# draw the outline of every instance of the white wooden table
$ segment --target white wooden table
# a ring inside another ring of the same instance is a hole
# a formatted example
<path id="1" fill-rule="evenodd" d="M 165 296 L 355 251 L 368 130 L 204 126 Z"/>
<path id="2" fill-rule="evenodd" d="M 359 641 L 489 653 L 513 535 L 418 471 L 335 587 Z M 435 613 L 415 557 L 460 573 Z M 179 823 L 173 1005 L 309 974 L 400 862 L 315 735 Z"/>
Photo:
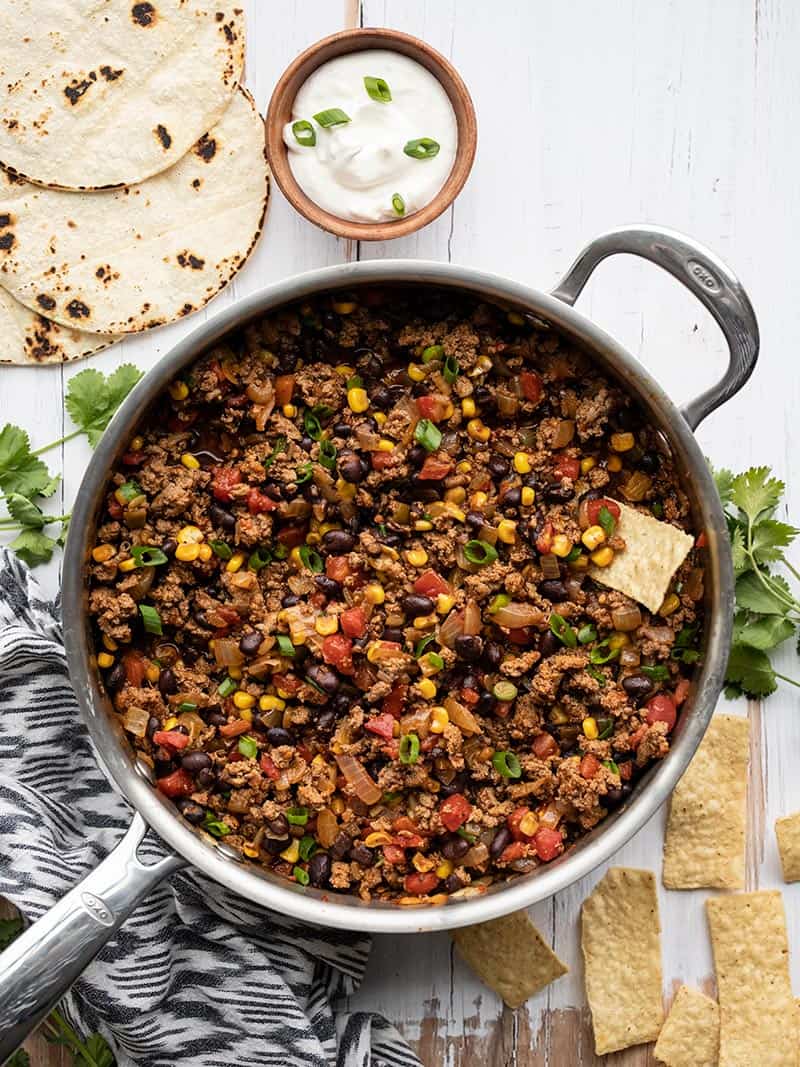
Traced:
<path id="1" fill-rule="evenodd" d="M 700 427 L 700 444 L 715 462 L 736 468 L 764 462 L 790 481 L 790 514 L 800 519 L 800 469 L 792 467 L 800 406 L 800 265 L 791 245 L 800 228 L 796 100 L 800 99 L 800 6 L 792 0 L 571 0 L 347 0 L 245 0 L 249 20 L 247 82 L 264 112 L 273 86 L 288 61 L 313 40 L 348 25 L 388 25 L 423 37 L 455 62 L 473 94 L 479 122 L 479 149 L 472 177 L 452 210 L 425 231 L 392 244 L 357 246 L 314 230 L 274 191 L 265 234 L 249 265 L 204 315 L 276 279 L 317 266 L 358 258 L 415 257 L 469 263 L 550 289 L 585 242 L 603 230 L 629 222 L 654 222 L 686 231 L 726 258 L 747 285 L 761 324 L 762 360 L 748 388 Z M 579 906 L 602 871 L 531 911 L 535 920 L 572 972 L 513 1014 L 453 956 L 448 936 L 377 938 L 369 974 L 352 1007 L 381 1010 L 399 1025 L 429 1067 L 481 1064 L 562 1067 L 595 1063 L 582 987 L 577 928 Z M 707 313 L 669 277 L 641 261 L 617 258 L 600 269 L 578 306 L 623 342 L 680 402 L 696 394 L 721 372 L 727 357 L 720 335 Z M 775 817 L 800 808 L 800 708 L 797 694 L 786 687 L 766 703 L 725 707 L 752 718 L 748 888 L 782 886 L 772 827 Z M 23 422 L 38 446 L 67 432 L 63 395 L 67 381 L 82 365 L 59 368 L 0 369 L 0 421 Z M 666 995 L 683 981 L 711 988 L 712 968 L 701 893 L 660 892 Z M 133 338 L 91 362 L 105 372 L 128 360 L 148 369 L 199 321 L 195 318 L 145 337 Z M 663 812 L 615 857 L 615 862 L 660 870 Z M 81 439 L 46 457 L 63 476 L 61 512 L 69 509 L 90 453 Z M 784 887 L 792 946 L 800 945 L 800 887 Z M 652 1051 L 646 1048 L 607 1058 L 609 1064 L 652 1064 Z M 58 563 L 38 572 L 51 595 L 58 586 Z M 800 675 L 794 649 L 786 647 L 782 671 Z M 793 958 L 796 991 L 800 992 L 800 951 Z"/>

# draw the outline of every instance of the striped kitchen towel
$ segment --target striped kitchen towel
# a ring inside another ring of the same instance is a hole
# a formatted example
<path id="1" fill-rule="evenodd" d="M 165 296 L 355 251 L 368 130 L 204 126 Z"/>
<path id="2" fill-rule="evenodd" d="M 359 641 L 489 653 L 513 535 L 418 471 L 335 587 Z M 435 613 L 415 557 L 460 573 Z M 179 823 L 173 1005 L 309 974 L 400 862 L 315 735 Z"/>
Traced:
<path id="1" fill-rule="evenodd" d="M 378 1014 L 337 1012 L 335 1003 L 356 989 L 363 976 L 371 942 L 366 936 L 304 925 L 256 907 L 196 872 L 178 872 L 151 894 L 75 985 L 61 1006 L 70 1023 L 84 1035 L 98 1031 L 111 1043 L 119 1065 L 217 1067 L 261 1065 L 292 1067 L 421 1067 L 396 1030 Z M 13 902 L 30 921 L 36 920 L 111 850 L 129 824 L 131 809 L 111 788 L 96 762 L 68 680 L 57 605 L 46 601 L 27 568 L 12 555 L 0 550 L 0 894 Z M 164 853 L 151 832 L 139 852 L 147 863 Z"/>

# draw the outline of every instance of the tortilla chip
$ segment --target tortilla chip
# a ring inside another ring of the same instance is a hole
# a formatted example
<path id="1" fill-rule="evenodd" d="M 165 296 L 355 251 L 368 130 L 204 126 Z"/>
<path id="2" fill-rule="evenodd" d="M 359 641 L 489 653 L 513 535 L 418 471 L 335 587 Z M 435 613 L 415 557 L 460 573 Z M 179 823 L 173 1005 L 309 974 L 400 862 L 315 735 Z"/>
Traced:
<path id="1" fill-rule="evenodd" d="M 99 351 L 114 343 L 115 336 L 94 334 L 65 327 L 31 311 L 0 287 L 0 363 L 45 365 L 79 359 Z"/>
<path id="2" fill-rule="evenodd" d="M 462 956 L 484 983 L 498 993 L 510 1008 L 520 1007 L 526 1000 L 554 980 L 567 973 L 568 969 L 552 951 L 523 910 L 498 919 L 453 931 L 452 937 Z"/>
<path id="3" fill-rule="evenodd" d="M 581 936 L 587 996 L 592 1014 L 596 1053 L 601 1055 L 657 1039 L 663 1020 L 660 926 L 655 878 L 651 871 L 616 867 L 609 869 L 582 906 L 582 929 Z"/>
<path id="4" fill-rule="evenodd" d="M 778 891 L 762 891 L 710 899 L 706 903 L 716 970 L 720 1015 L 720 1067 L 797 1067 L 800 1063 L 800 1020 L 791 987 L 788 962 L 788 945 L 782 894 Z"/>
<path id="5" fill-rule="evenodd" d="M 683 777 L 672 794 L 664 846 L 663 883 L 669 889 L 687 889 L 705 887 L 735 889 L 744 888 L 747 768 L 749 753 L 749 724 L 746 718 L 718 714 L 713 718 L 705 736 Z"/>
<path id="6" fill-rule="evenodd" d="M 788 883 L 800 880 L 800 813 L 776 819 L 775 830 L 783 873 L 784 881 Z"/>
<path id="7" fill-rule="evenodd" d="M 686 986 L 681 986 L 659 1036 L 654 1051 L 655 1058 L 670 1067 L 717 1067 L 719 1051 L 719 1009 L 716 1002 L 701 992 Z"/>
<path id="8" fill-rule="evenodd" d="M 669 523 L 641 513 L 618 501 L 621 513 L 615 532 L 626 541 L 626 548 L 616 554 L 610 565 L 603 568 L 591 566 L 588 573 L 598 583 L 621 592 L 643 604 L 650 612 L 657 612 L 663 602 L 674 574 L 693 546 L 694 538 Z"/>

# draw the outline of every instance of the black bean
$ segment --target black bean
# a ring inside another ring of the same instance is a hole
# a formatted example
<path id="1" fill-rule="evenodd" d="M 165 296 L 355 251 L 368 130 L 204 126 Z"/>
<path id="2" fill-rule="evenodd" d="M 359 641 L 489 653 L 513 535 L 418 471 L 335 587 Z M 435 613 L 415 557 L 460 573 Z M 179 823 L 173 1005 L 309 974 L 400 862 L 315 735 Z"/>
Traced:
<path id="1" fill-rule="evenodd" d="M 339 687 L 340 681 L 337 675 L 329 668 L 321 664 L 314 664 L 308 670 L 306 674 L 307 680 L 321 689 L 326 693 L 330 695 L 334 694 Z"/>
<path id="2" fill-rule="evenodd" d="M 549 629 L 541 635 L 538 645 L 538 650 L 542 658 L 547 658 L 562 648 L 561 643 L 557 637 Z"/>
<path id="3" fill-rule="evenodd" d="M 294 744 L 294 739 L 289 731 L 281 727 L 270 727 L 267 732 L 267 738 L 270 744 L 275 746 L 290 745 Z"/>
<path id="4" fill-rule="evenodd" d="M 289 593 L 284 595 L 281 601 L 281 606 L 284 608 L 292 607 L 298 604 L 300 600 L 299 596 Z"/>
<path id="5" fill-rule="evenodd" d="M 392 403 L 390 391 L 386 386 L 380 386 L 373 391 L 370 398 L 373 406 L 381 410 L 388 408 Z"/>
<path id="6" fill-rule="evenodd" d="M 515 486 L 506 491 L 502 498 L 501 502 L 503 506 L 507 506 L 513 508 L 519 507 L 521 500 L 521 487 Z"/>
<path id="7" fill-rule="evenodd" d="M 411 466 L 418 468 L 421 467 L 428 453 L 426 449 L 420 445 L 415 445 L 407 452 L 407 460 Z"/>
<path id="8" fill-rule="evenodd" d="M 333 431 L 334 435 L 341 438 L 345 438 L 349 437 L 352 431 L 351 427 L 347 423 L 341 422 L 336 422 L 333 427 Z"/>
<path id="9" fill-rule="evenodd" d="M 157 778 L 165 777 L 170 774 L 175 769 L 171 757 L 166 749 L 159 747 L 154 751 L 154 770 Z"/>
<path id="10" fill-rule="evenodd" d="M 289 838 L 274 838 L 265 836 L 262 841 L 262 848 L 271 855 L 276 855 L 285 850 L 289 844 Z"/>
<path id="11" fill-rule="evenodd" d="M 465 770 L 457 773 L 451 782 L 447 785 L 443 784 L 438 796 L 445 797 L 464 792 L 469 784 L 469 775 Z"/>
<path id="12" fill-rule="evenodd" d="M 473 398 L 478 405 L 485 404 L 493 400 L 492 391 L 487 387 L 483 385 L 478 385 L 473 392 Z"/>
<path id="13" fill-rule="evenodd" d="M 479 511 L 469 511 L 465 517 L 465 522 L 468 527 L 474 530 L 480 529 L 486 522 L 485 517 Z"/>
<path id="14" fill-rule="evenodd" d="M 374 855 L 371 849 L 360 843 L 358 843 L 351 848 L 349 854 L 349 859 L 363 867 L 371 867 L 373 863 Z"/>
<path id="15" fill-rule="evenodd" d="M 489 471 L 494 479 L 501 479 L 507 475 L 509 470 L 509 465 L 506 459 L 498 455 L 493 455 L 489 460 L 487 465 Z"/>
<path id="16" fill-rule="evenodd" d="M 353 845 L 353 839 L 344 831 L 340 831 L 334 841 L 331 847 L 330 852 L 333 859 L 339 861 L 349 852 Z"/>
<path id="17" fill-rule="evenodd" d="M 660 456 L 655 451 L 647 451 L 642 454 L 637 466 L 643 471 L 649 474 L 654 474 L 659 470 L 660 464 Z"/>
<path id="18" fill-rule="evenodd" d="M 118 661 L 105 677 L 105 684 L 107 689 L 111 692 L 115 692 L 121 689 L 125 682 L 126 678 L 124 665 Z"/>
<path id="19" fill-rule="evenodd" d="M 335 712 L 330 709 L 325 709 L 315 718 L 315 726 L 318 732 L 325 733 L 330 733 L 336 725 L 337 718 Z"/>
<path id="20" fill-rule="evenodd" d="M 338 714 L 345 714 L 349 712 L 350 708 L 357 700 L 357 694 L 352 692 L 344 691 L 338 691 L 332 702 L 332 709 Z"/>
<path id="21" fill-rule="evenodd" d="M 405 636 L 402 629 L 395 627 L 385 627 L 381 636 L 384 641 L 394 642 L 403 645 L 405 642 Z"/>
<path id="22" fill-rule="evenodd" d="M 323 549 L 328 552 L 335 555 L 343 555 L 352 551 L 355 546 L 355 539 L 353 535 L 344 530 L 330 530 L 323 535 L 322 542 Z"/>
<path id="23" fill-rule="evenodd" d="M 340 476 L 347 482 L 353 484 L 359 483 L 366 477 L 368 470 L 365 460 L 355 452 L 349 451 L 340 453 L 337 462 L 337 466 Z"/>
<path id="24" fill-rule="evenodd" d="M 155 716 L 151 716 L 148 721 L 146 732 L 147 737 L 152 740 L 153 735 L 160 730 L 161 726 L 159 718 Z"/>
<path id="25" fill-rule="evenodd" d="M 481 693 L 475 708 L 479 714 L 490 714 L 494 709 L 497 702 L 494 696 L 488 690 Z"/>
<path id="26" fill-rule="evenodd" d="M 317 587 L 329 600 L 342 598 L 342 588 L 339 582 L 324 575 L 320 574 L 314 576 L 314 581 Z"/>
<path id="27" fill-rule="evenodd" d="M 413 618 L 420 616 L 429 615 L 434 611 L 435 607 L 434 601 L 429 597 L 422 594 L 411 593 L 402 598 L 401 605 L 405 614 Z"/>
<path id="28" fill-rule="evenodd" d="M 299 443 L 301 448 L 306 452 L 310 452 L 314 444 L 313 439 L 309 436 L 304 434 L 301 438 Z"/>
<path id="29" fill-rule="evenodd" d="M 545 497 L 548 501 L 555 502 L 565 502 L 571 500 L 574 495 L 574 489 L 568 486 L 564 488 L 560 482 L 551 483 L 545 487 L 544 492 Z"/>
<path id="30" fill-rule="evenodd" d="M 276 838 L 285 838 L 289 833 L 289 823 L 285 814 L 282 813 L 267 822 L 266 826 L 270 836 Z"/>
<path id="31" fill-rule="evenodd" d="M 477 691 L 480 689 L 480 682 L 474 673 L 469 673 L 464 675 L 461 681 L 461 687 Z M 455 678 L 453 681 L 453 688 L 455 688 Z"/>
<path id="32" fill-rule="evenodd" d="M 214 770 L 209 768 L 200 771 L 196 776 L 196 780 L 199 787 L 206 790 L 212 788 L 216 782 L 216 776 Z"/>
<path id="33" fill-rule="evenodd" d="M 450 894 L 454 893 L 463 888 L 464 884 L 456 873 L 452 873 L 446 878 L 442 884 L 443 891 Z"/>
<path id="34" fill-rule="evenodd" d="M 261 633 L 254 630 L 242 636 L 239 645 L 239 649 L 242 654 L 247 656 L 251 656 L 257 653 L 263 641 L 263 637 Z"/>
<path id="35" fill-rule="evenodd" d="M 232 513 L 216 504 L 210 506 L 209 513 L 210 517 L 213 523 L 228 531 L 234 531 L 236 524 L 236 520 Z"/>
<path id="36" fill-rule="evenodd" d="M 483 643 L 481 638 L 476 635 L 470 635 L 462 634 L 455 637 L 454 649 L 458 657 L 469 662 L 476 662 L 481 656 L 483 649 Z"/>
<path id="37" fill-rule="evenodd" d="M 507 826 L 503 824 L 496 832 L 489 846 L 489 854 L 491 859 L 496 860 L 511 842 L 512 838 L 511 832 Z"/>
<path id="38" fill-rule="evenodd" d="M 214 711 L 207 713 L 206 718 L 210 725 L 219 726 L 227 724 L 227 716 L 220 711 Z"/>
<path id="39" fill-rule="evenodd" d="M 178 800 L 176 805 L 183 816 L 191 823 L 196 825 L 202 823 L 205 817 L 205 809 L 200 805 L 187 798 L 182 798 Z"/>
<path id="40" fill-rule="evenodd" d="M 446 838 L 441 848 L 442 855 L 447 859 L 452 860 L 457 860 L 463 857 L 469 850 L 471 846 L 470 842 L 456 834 L 452 834 Z"/>
<path id="41" fill-rule="evenodd" d="M 541 595 L 554 603 L 564 602 L 569 600 L 569 593 L 564 583 L 557 579 L 546 579 L 538 584 L 538 590 Z"/>
<path id="42" fill-rule="evenodd" d="M 602 799 L 602 802 L 607 809 L 613 809 L 621 804 L 625 796 L 622 786 L 617 788 L 610 788 Z"/>
<path id="43" fill-rule="evenodd" d="M 309 878 L 312 885 L 317 887 L 324 886 L 328 881 L 330 877 L 332 865 L 330 856 L 327 852 L 319 851 L 313 854 L 309 862 L 308 869 Z"/>
<path id="44" fill-rule="evenodd" d="M 654 689 L 654 684 L 650 679 L 643 675 L 639 674 L 634 674 L 627 677 L 622 680 L 622 686 L 626 693 L 632 700 L 638 704 L 650 696 Z"/>
<path id="45" fill-rule="evenodd" d="M 485 644 L 483 655 L 485 660 L 491 668 L 496 669 L 502 661 L 503 657 L 503 651 L 502 647 L 499 643 L 490 641 Z"/>
<path id="46" fill-rule="evenodd" d="M 174 539 L 169 539 L 160 546 L 163 553 L 169 557 L 173 556 L 177 547 L 178 542 Z"/>
<path id="47" fill-rule="evenodd" d="M 174 671 L 170 668 L 165 668 L 159 673 L 158 686 L 160 693 L 164 696 L 172 695 L 178 691 L 178 683 Z"/>
<path id="48" fill-rule="evenodd" d="M 183 769 L 193 774 L 211 767 L 212 762 L 210 756 L 206 753 L 202 751 L 195 751 L 184 754 L 181 758 L 181 765 Z"/>

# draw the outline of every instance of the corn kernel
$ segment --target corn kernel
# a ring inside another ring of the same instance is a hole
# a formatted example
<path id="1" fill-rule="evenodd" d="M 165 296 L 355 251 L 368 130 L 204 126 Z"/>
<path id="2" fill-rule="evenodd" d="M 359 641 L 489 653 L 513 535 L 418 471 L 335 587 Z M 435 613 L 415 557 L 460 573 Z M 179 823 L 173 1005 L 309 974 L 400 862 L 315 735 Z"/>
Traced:
<path id="1" fill-rule="evenodd" d="M 535 500 L 535 492 L 533 488 L 525 486 L 521 490 L 521 506 L 531 506 Z"/>
<path id="2" fill-rule="evenodd" d="M 624 452 L 628 451 L 634 447 L 635 441 L 634 435 L 629 432 L 612 433 L 610 440 L 611 448 L 616 452 Z"/>
<path id="3" fill-rule="evenodd" d="M 674 593 L 670 593 L 664 600 L 658 612 L 662 617 L 666 617 L 674 613 L 680 606 L 680 598 Z"/>
<path id="4" fill-rule="evenodd" d="M 607 545 L 591 553 L 591 559 L 594 564 L 599 567 L 606 567 L 614 560 L 614 551 Z"/>
<path id="5" fill-rule="evenodd" d="M 518 829 L 527 836 L 531 836 L 536 833 L 539 826 L 539 821 L 536 815 L 533 811 L 529 811 L 519 822 Z"/>
<path id="6" fill-rule="evenodd" d="M 427 532 L 433 529 L 433 525 L 430 521 L 426 520 L 418 520 L 414 522 L 413 527 L 415 531 L 420 532 Z"/>
<path id="7" fill-rule="evenodd" d="M 442 593 L 437 595 L 436 602 L 436 611 L 440 614 L 446 614 L 450 612 L 454 606 L 456 600 L 451 595 Z"/>
<path id="8" fill-rule="evenodd" d="M 581 571 L 587 570 L 589 565 L 589 556 L 582 554 L 569 562 L 568 565 L 572 570 Z"/>
<path id="9" fill-rule="evenodd" d="M 606 465 L 609 472 L 616 473 L 622 469 L 622 461 L 618 455 L 613 455 L 608 457 Z"/>
<path id="10" fill-rule="evenodd" d="M 352 500 L 356 493 L 357 486 L 355 484 L 347 483 L 343 478 L 338 478 L 336 485 L 336 490 L 341 500 Z"/>
<path id="11" fill-rule="evenodd" d="M 281 858 L 287 862 L 293 864 L 297 863 L 299 856 L 299 850 L 300 844 L 298 839 L 294 838 L 286 849 L 280 853 Z"/>
<path id="12" fill-rule="evenodd" d="M 337 616 L 333 615 L 319 615 L 315 620 L 315 629 L 317 633 L 323 636 L 328 636 L 336 633 L 339 627 L 339 622 Z"/>
<path id="13" fill-rule="evenodd" d="M 255 699 L 251 694 L 241 691 L 237 691 L 233 696 L 233 702 L 236 708 L 242 710 L 249 710 L 255 703 Z"/>
<path id="14" fill-rule="evenodd" d="M 385 452 L 392 452 L 395 447 L 395 442 L 388 439 L 380 439 L 378 443 L 378 450 Z"/>
<path id="15" fill-rule="evenodd" d="M 198 559 L 201 545 L 197 544 L 184 543 L 178 545 L 175 551 L 175 558 L 183 562 L 192 562 Z"/>
<path id="16" fill-rule="evenodd" d="M 433 858 L 427 857 L 423 854 L 417 851 L 412 858 L 412 864 L 417 871 L 421 873 L 426 873 L 430 871 L 437 865 Z"/>
<path id="17" fill-rule="evenodd" d="M 367 661 L 374 663 L 379 661 L 381 656 L 381 643 L 378 641 L 371 641 L 367 647 Z"/>
<path id="18" fill-rule="evenodd" d="M 136 561 L 133 559 L 129 559 L 122 561 L 119 565 L 119 570 L 123 572 L 130 572 L 136 568 Z"/>
<path id="19" fill-rule="evenodd" d="M 376 606 L 385 602 L 385 591 L 382 585 L 378 583 L 374 583 L 367 586 L 364 591 L 365 600 L 369 603 Z"/>
<path id="20" fill-rule="evenodd" d="M 444 880 L 452 874 L 453 870 L 453 863 L 449 860 L 444 860 L 436 867 L 435 874 L 440 880 Z"/>
<path id="21" fill-rule="evenodd" d="M 468 421 L 467 426 L 468 435 L 474 440 L 484 443 L 489 440 L 491 433 L 490 429 L 478 418 L 473 418 Z"/>
<path id="22" fill-rule="evenodd" d="M 259 855 L 259 849 L 249 844 L 245 844 L 242 848 L 242 852 L 249 858 L 257 858 Z"/>
<path id="23" fill-rule="evenodd" d="M 559 558 L 564 558 L 569 555 L 573 547 L 572 543 L 566 535 L 562 534 L 557 534 L 552 538 L 551 547 L 551 552 Z"/>
<path id="24" fill-rule="evenodd" d="M 530 459 L 527 453 L 521 452 L 514 453 L 513 461 L 513 465 L 516 472 L 520 474 L 525 474 L 530 473 L 531 469 Z"/>
<path id="25" fill-rule="evenodd" d="M 320 535 L 323 536 L 330 531 L 342 529 L 340 523 L 325 522 L 320 524 L 319 524 L 317 528 Z"/>
<path id="26" fill-rule="evenodd" d="M 509 544 L 514 544 L 516 541 L 516 523 L 511 520 L 503 519 L 498 523 L 497 530 L 497 537 L 502 543 Z"/>
<path id="27" fill-rule="evenodd" d="M 117 651 L 119 647 L 117 642 L 112 638 L 105 633 L 102 638 L 102 642 L 105 649 L 111 652 Z"/>
<path id="28" fill-rule="evenodd" d="M 335 372 L 345 379 L 349 379 L 355 375 L 355 368 L 349 365 L 341 364 L 335 367 Z"/>
<path id="29" fill-rule="evenodd" d="M 420 630 L 425 630 L 430 629 L 435 626 L 438 621 L 435 614 L 431 614 L 426 616 L 417 616 L 413 622 L 413 628 Z"/>
<path id="30" fill-rule="evenodd" d="M 488 501 L 488 495 L 482 491 L 475 491 L 470 498 L 470 506 L 475 509 L 481 509 Z"/>
<path id="31" fill-rule="evenodd" d="M 476 414 L 476 407 L 474 399 L 470 397 L 466 397 L 462 399 L 461 404 L 462 413 L 465 417 L 470 418 L 474 417 Z"/>
<path id="32" fill-rule="evenodd" d="M 591 716 L 584 719 L 582 725 L 584 736 L 588 739 L 593 740 L 597 738 L 599 733 L 596 720 Z"/>
<path id="33" fill-rule="evenodd" d="M 100 563 L 106 562 L 115 555 L 115 547 L 109 544 L 96 546 L 92 551 L 92 557 L 95 562 Z"/>
<path id="34" fill-rule="evenodd" d="M 253 713 L 251 709 L 241 709 L 240 712 L 240 716 L 243 720 L 247 722 L 252 723 L 253 719 Z"/>
<path id="35" fill-rule="evenodd" d="M 592 552 L 606 541 L 606 534 L 603 528 L 598 525 L 591 525 L 582 533 L 581 540 L 584 546 Z"/>
<path id="36" fill-rule="evenodd" d="M 595 458 L 591 457 L 585 457 L 580 462 L 580 470 L 582 474 L 586 474 L 597 466 L 597 462 Z"/>
<path id="37" fill-rule="evenodd" d="M 444 406 L 443 411 L 441 418 L 441 421 L 449 420 L 453 416 L 454 412 L 454 407 L 451 401 L 447 400 Z"/>
<path id="38" fill-rule="evenodd" d="M 137 435 L 131 440 L 129 448 L 131 452 L 137 452 L 141 450 L 144 446 L 144 440 L 142 436 Z"/>
<path id="39" fill-rule="evenodd" d="M 98 666 L 102 668 L 110 668 L 115 662 L 114 656 L 108 653 L 98 653 L 97 660 Z"/>
<path id="40" fill-rule="evenodd" d="M 288 700 L 292 695 L 289 691 L 283 690 L 278 686 L 276 689 L 277 696 L 284 701 Z"/>
<path id="41" fill-rule="evenodd" d="M 448 502 L 446 512 L 454 519 L 459 522 L 464 522 L 466 519 L 466 513 L 456 505 Z"/>
<path id="42" fill-rule="evenodd" d="M 160 669 L 158 665 L 154 663 L 152 663 L 147 666 L 145 674 L 148 681 L 152 684 L 154 684 L 158 682 L 160 675 Z"/>
<path id="43" fill-rule="evenodd" d="M 213 556 L 213 551 L 210 545 L 206 543 L 204 543 L 199 546 L 199 551 L 198 558 L 203 561 L 208 562 Z"/>
<path id="44" fill-rule="evenodd" d="M 491 358 L 485 355 L 480 355 L 477 360 L 475 365 L 479 368 L 481 372 L 485 373 L 493 369 L 493 364 Z"/>
<path id="45" fill-rule="evenodd" d="M 387 416 L 385 412 L 375 412 L 373 416 L 378 426 L 382 426 L 387 420 Z"/>
<path id="46" fill-rule="evenodd" d="M 434 682 L 427 678 L 424 678 L 418 682 L 416 687 L 419 694 L 425 699 L 433 699 L 437 693 L 437 688 Z"/>
<path id="47" fill-rule="evenodd" d="M 431 714 L 430 730 L 434 733 L 443 733 L 449 722 L 449 715 L 446 708 L 442 706 L 437 706 L 432 709 Z"/>
<path id="48" fill-rule="evenodd" d="M 297 406 L 291 403 L 287 403 L 282 406 L 282 414 L 287 418 L 295 418 L 298 412 Z"/>
<path id="49" fill-rule="evenodd" d="M 421 549 L 411 549 L 406 552 L 406 560 L 411 566 L 418 567 L 424 566 L 428 561 L 428 554 L 425 549 L 419 548 Z"/>
<path id="50" fill-rule="evenodd" d="M 180 401 L 185 400 L 189 394 L 189 389 L 185 382 L 178 381 L 169 386 L 169 393 L 173 400 Z"/>
<path id="51" fill-rule="evenodd" d="M 363 413 L 369 408 L 369 400 L 365 389 L 358 387 L 352 387 L 347 392 L 347 399 L 348 405 L 353 412 L 358 413 Z"/>
<path id="52" fill-rule="evenodd" d="M 525 320 L 523 316 L 518 312 L 514 311 L 508 311 L 507 316 L 508 322 L 514 325 L 521 326 L 525 324 Z"/>
<path id="53" fill-rule="evenodd" d="M 364 842 L 367 847 L 372 848 L 386 844 L 391 844 L 391 838 L 389 834 L 383 831 L 374 831 L 367 835 Z"/>
<path id="54" fill-rule="evenodd" d="M 181 462 L 184 467 L 190 470 L 196 470 L 200 468 L 200 464 L 196 457 L 188 452 L 181 455 Z"/>
<path id="55" fill-rule="evenodd" d="M 163 728 L 166 732 L 173 729 L 178 725 L 178 720 L 176 716 L 171 716 L 164 721 Z"/>
<path id="56" fill-rule="evenodd" d="M 624 632 L 615 632 L 608 639 L 610 649 L 616 651 L 625 647 L 631 642 L 628 634 Z"/>
<path id="57" fill-rule="evenodd" d="M 292 548 L 289 555 L 289 559 L 293 566 L 299 570 L 303 568 L 304 565 L 299 546 Z"/>
<path id="58" fill-rule="evenodd" d="M 472 463 L 468 460 L 461 460 L 457 465 L 456 469 L 458 473 L 464 474 L 469 473 L 472 469 Z"/>
<path id="59" fill-rule="evenodd" d="M 466 498 L 466 489 L 462 486 L 458 486 L 446 491 L 444 495 L 445 501 L 455 504 L 460 504 L 464 502 Z"/>
<path id="60" fill-rule="evenodd" d="M 259 700 L 259 710 L 264 711 L 276 710 L 283 711 L 286 707 L 286 702 L 278 697 L 273 695 L 263 695 Z"/>
<path id="61" fill-rule="evenodd" d="M 235 573 L 240 570 L 245 560 L 244 554 L 240 552 L 236 552 L 226 564 L 226 571 L 230 573 Z"/>
<path id="62" fill-rule="evenodd" d="M 355 301 L 333 301 L 332 306 L 333 310 L 338 314 L 343 315 L 347 315 L 352 313 L 356 309 L 357 305 Z"/>
<path id="63" fill-rule="evenodd" d="M 412 381 L 419 382 L 423 381 L 426 376 L 425 370 L 420 366 L 412 362 L 407 365 L 407 374 Z"/>
<path id="64" fill-rule="evenodd" d="M 346 808 L 346 803 L 342 797 L 334 797 L 330 804 L 331 810 L 337 815 L 342 815 Z"/>
<path id="65" fill-rule="evenodd" d="M 228 673 L 231 678 L 236 681 L 241 680 L 242 676 L 242 671 L 240 667 L 232 666 L 228 668 Z"/>
<path id="66" fill-rule="evenodd" d="M 191 525 L 187 525 L 177 532 L 176 538 L 179 544 L 200 544 L 204 539 L 205 535 L 197 526 Z"/>
<path id="67" fill-rule="evenodd" d="M 290 626 L 290 630 L 289 634 L 292 642 L 295 646 L 305 645 L 306 641 L 306 635 L 304 627 L 300 624 L 294 626 Z"/>

